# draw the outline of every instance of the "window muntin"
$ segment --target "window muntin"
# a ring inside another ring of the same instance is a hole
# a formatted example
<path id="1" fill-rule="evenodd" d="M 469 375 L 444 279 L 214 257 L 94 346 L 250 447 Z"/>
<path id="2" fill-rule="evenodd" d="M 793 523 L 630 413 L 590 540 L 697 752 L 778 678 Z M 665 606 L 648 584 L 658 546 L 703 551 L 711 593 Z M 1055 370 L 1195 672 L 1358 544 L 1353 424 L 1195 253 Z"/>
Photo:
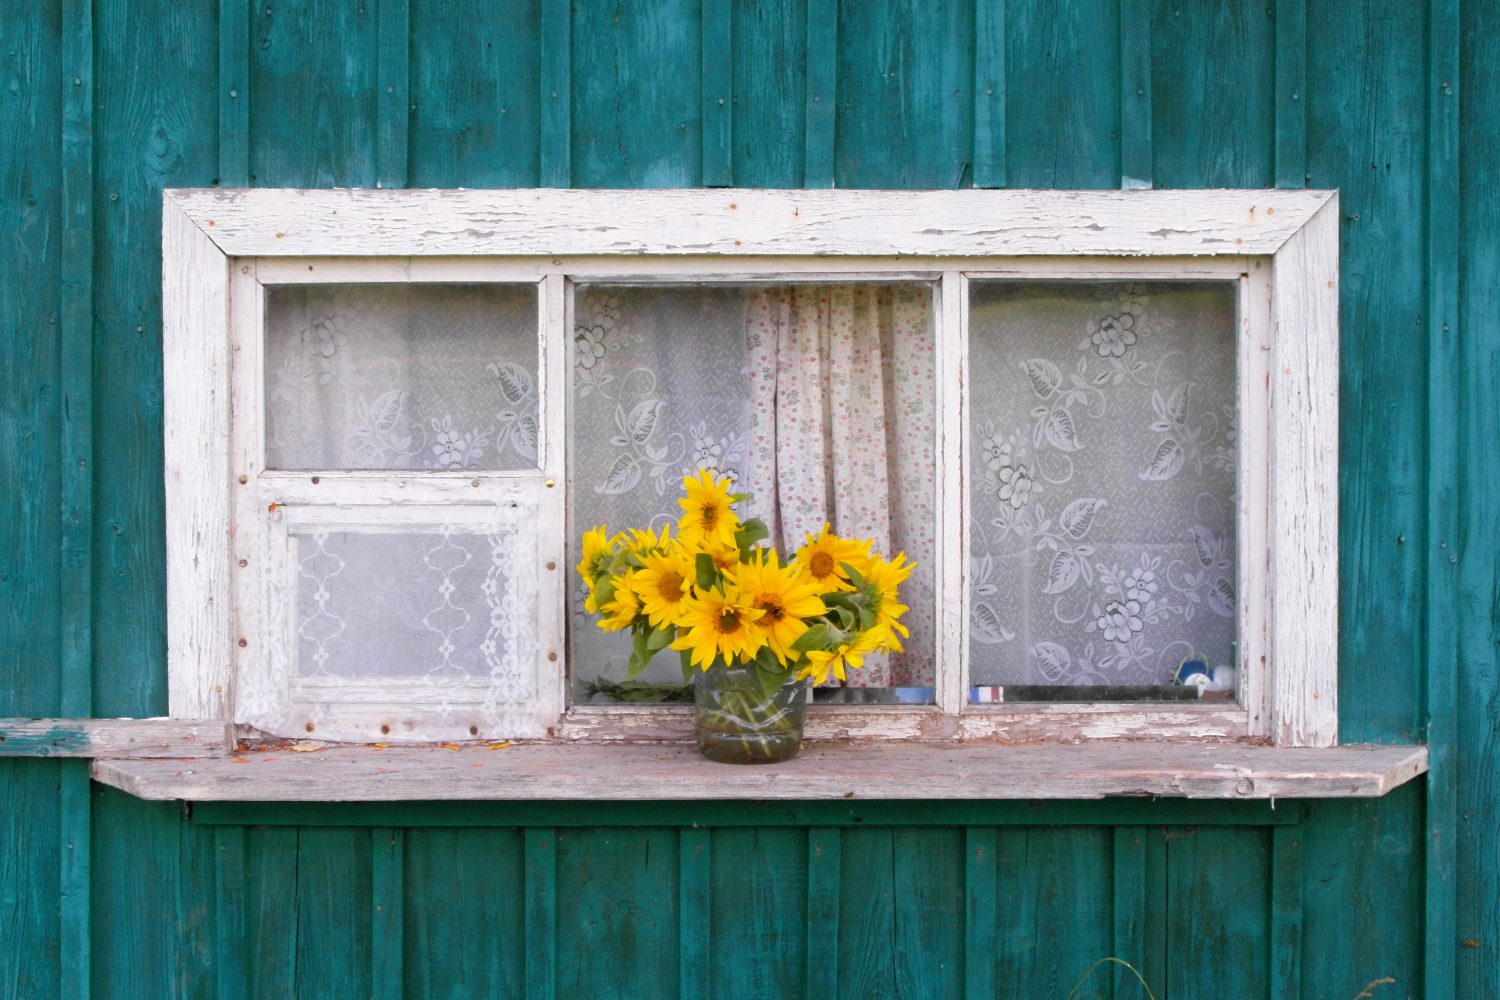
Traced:
<path id="1" fill-rule="evenodd" d="M 975 280 L 969 291 L 970 684 L 980 701 L 1125 701 L 1194 699 L 1200 691 L 1176 682 L 1180 668 L 1202 665 L 1214 699 L 1234 697 L 1238 618 L 1238 473 L 1237 282 Z"/>
<path id="2" fill-rule="evenodd" d="M 789 281 L 785 275 L 759 282 L 579 283 L 573 297 L 573 371 L 570 410 L 570 550 L 582 529 L 601 522 L 613 529 L 675 522 L 681 477 L 699 468 L 730 476 L 754 498 L 746 513 L 763 518 L 781 550 L 791 551 L 826 522 L 844 535 L 874 539 L 880 552 L 905 552 L 918 566 L 903 588 L 910 634 L 904 653 L 873 661 L 850 678 L 856 693 L 823 692 L 820 698 L 930 704 L 935 686 L 936 510 L 935 285 L 919 281 Z M 582 611 L 582 593 L 569 587 L 569 661 L 575 702 L 660 701 L 682 682 L 676 655 L 661 653 L 635 685 L 621 689 L 629 637 L 600 631 Z"/>

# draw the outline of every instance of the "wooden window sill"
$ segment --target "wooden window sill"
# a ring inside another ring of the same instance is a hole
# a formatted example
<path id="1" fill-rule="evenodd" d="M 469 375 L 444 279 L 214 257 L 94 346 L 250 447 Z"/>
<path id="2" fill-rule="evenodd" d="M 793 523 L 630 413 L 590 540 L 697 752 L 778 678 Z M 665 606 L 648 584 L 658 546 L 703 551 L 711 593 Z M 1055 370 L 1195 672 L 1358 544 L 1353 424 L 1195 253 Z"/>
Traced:
<path id="1" fill-rule="evenodd" d="M 448 747 L 318 747 L 301 752 L 283 747 L 222 757 L 95 760 L 94 779 L 146 800 L 270 802 L 517 801 L 818 800 L 975 800 L 1094 799 L 1122 796 L 1241 800 L 1260 799 L 1378 797 L 1428 770 L 1425 746 L 1363 745 L 1313 749 L 1206 743 L 1093 741 L 1079 744 L 1031 743 L 886 744 L 854 742 L 811 742 L 793 761 L 773 766 L 721 765 L 704 760 L 691 745 L 455 744 Z"/>

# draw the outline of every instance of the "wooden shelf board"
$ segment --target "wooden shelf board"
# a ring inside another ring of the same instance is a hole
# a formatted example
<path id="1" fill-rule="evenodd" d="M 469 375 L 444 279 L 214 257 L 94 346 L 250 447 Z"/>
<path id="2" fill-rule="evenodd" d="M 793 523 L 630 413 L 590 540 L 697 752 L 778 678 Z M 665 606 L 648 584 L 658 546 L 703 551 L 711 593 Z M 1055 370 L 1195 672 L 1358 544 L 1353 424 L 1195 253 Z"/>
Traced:
<path id="1" fill-rule="evenodd" d="M 791 762 L 772 766 L 727 766 L 702 759 L 691 745 L 510 745 L 496 750 L 484 744 L 452 744 L 457 748 L 330 746 L 299 752 L 285 748 L 190 760 L 99 760 L 92 766 L 95 780 L 148 800 L 274 802 L 511 801 L 826 800 L 948 800 L 1095 799 L 1118 796 L 1245 800 L 1259 799 L 1378 797 L 1427 770 L 1427 750 L 1421 746 L 1345 746 L 1329 748 L 1281 748 L 1224 743 L 1210 744 L 1096 741 L 1076 744 L 921 744 L 811 743 Z"/>

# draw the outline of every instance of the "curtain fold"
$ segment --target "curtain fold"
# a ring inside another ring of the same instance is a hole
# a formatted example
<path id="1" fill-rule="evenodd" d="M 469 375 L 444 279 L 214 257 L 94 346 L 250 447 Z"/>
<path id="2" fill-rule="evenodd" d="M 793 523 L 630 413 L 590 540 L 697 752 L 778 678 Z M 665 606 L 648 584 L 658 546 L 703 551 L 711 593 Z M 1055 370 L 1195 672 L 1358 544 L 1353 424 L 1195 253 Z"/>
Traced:
<path id="1" fill-rule="evenodd" d="M 778 544 L 792 550 L 827 524 L 841 536 L 871 540 L 876 550 L 890 557 L 901 550 L 924 567 L 904 593 L 912 635 L 906 653 L 871 663 L 850 678 L 850 686 L 875 687 L 931 683 L 932 631 L 932 495 L 934 474 L 931 293 L 918 285 L 797 285 L 753 290 L 747 299 L 745 328 L 751 400 L 751 423 L 745 482 Z"/>

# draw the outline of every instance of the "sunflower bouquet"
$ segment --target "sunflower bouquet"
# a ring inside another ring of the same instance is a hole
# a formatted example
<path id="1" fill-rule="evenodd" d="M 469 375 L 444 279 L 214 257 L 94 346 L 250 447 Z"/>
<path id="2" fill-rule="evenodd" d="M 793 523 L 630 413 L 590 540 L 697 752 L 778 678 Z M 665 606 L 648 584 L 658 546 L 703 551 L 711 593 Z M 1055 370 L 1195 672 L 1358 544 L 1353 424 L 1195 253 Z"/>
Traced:
<path id="1" fill-rule="evenodd" d="M 630 632 L 632 640 L 627 677 L 637 677 L 657 653 L 669 649 L 679 652 L 685 682 L 697 671 L 726 670 L 752 674 L 765 698 L 793 682 L 811 678 L 818 685 L 842 681 L 877 650 L 900 651 L 908 630 L 899 620 L 906 611 L 897 590 L 914 568 L 902 553 L 889 560 L 873 552 L 871 542 L 840 538 L 825 526 L 786 559 L 765 544 L 769 531 L 758 518 L 741 518 L 733 509 L 750 495 L 731 492 L 731 481 L 704 470 L 686 477 L 677 526 L 610 534 L 602 524 L 583 534 L 579 572 L 589 591 L 584 606 L 603 630 Z M 755 706 L 741 705 L 742 714 Z"/>

